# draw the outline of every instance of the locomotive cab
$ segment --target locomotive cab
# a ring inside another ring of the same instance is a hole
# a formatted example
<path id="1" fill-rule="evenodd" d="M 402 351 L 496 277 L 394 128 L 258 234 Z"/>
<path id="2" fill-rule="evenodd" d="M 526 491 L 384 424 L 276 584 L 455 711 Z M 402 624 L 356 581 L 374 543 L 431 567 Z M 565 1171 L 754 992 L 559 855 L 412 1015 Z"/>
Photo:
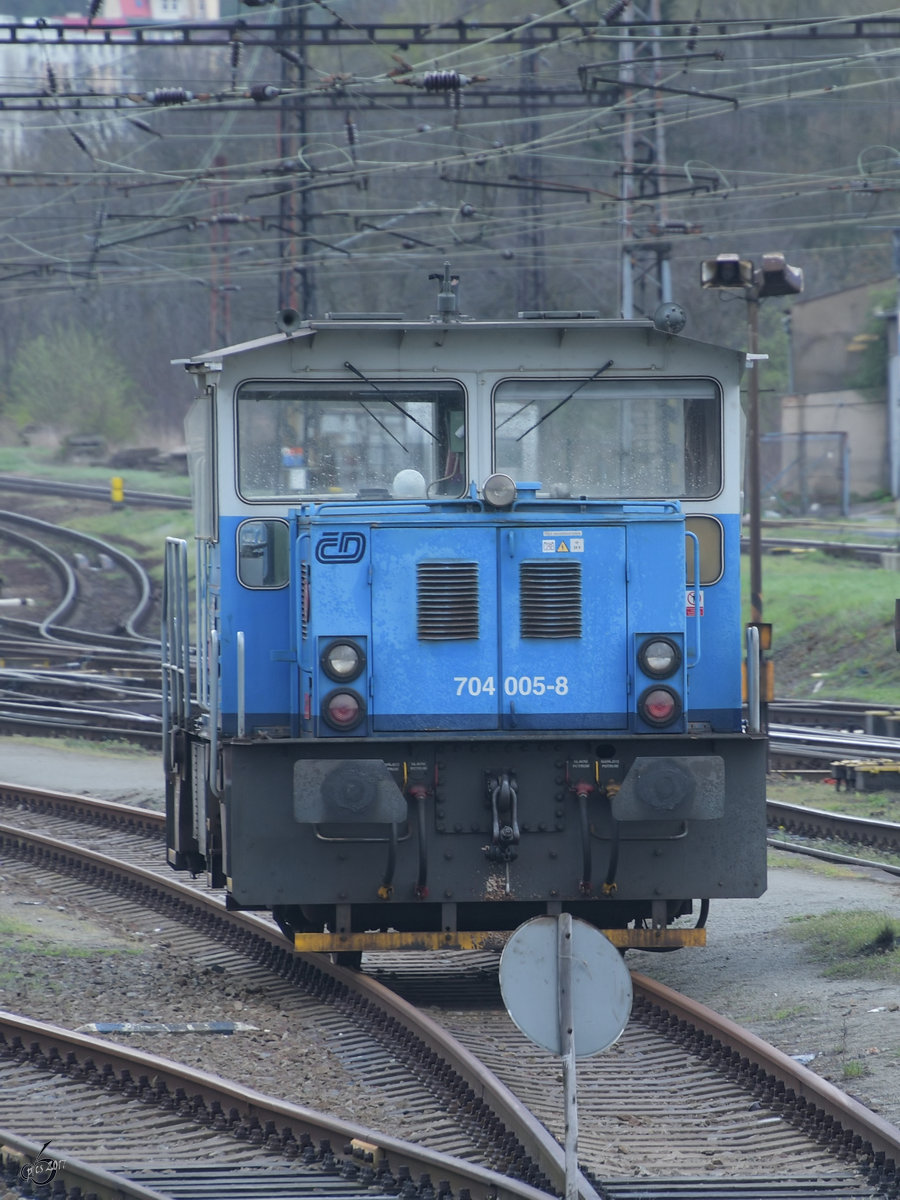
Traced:
<path id="1" fill-rule="evenodd" d="M 299 949 L 352 951 L 411 946 L 484 946 L 536 914 L 567 912 L 593 922 L 622 947 L 698 944 L 710 897 L 757 896 L 765 889 L 765 741 L 742 714 L 740 616 L 740 355 L 632 321 L 608 321 L 578 314 L 524 314 L 512 321 L 469 321 L 450 306 L 428 321 L 370 315 L 288 323 L 282 333 L 187 360 L 198 390 L 187 424 L 197 527 L 193 618 L 185 543 L 167 547 L 165 655 L 168 854 L 173 868 L 205 869 L 233 907 L 270 910 Z"/>

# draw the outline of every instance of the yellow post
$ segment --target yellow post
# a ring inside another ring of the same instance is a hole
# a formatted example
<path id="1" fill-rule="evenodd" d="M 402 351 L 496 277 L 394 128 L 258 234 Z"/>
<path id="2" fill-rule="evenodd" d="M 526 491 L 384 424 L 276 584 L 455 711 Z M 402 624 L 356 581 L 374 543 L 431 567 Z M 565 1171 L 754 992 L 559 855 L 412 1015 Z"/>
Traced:
<path id="1" fill-rule="evenodd" d="M 124 504 L 124 481 L 122 477 L 117 476 L 111 478 L 111 501 L 114 508 L 122 507 Z"/>

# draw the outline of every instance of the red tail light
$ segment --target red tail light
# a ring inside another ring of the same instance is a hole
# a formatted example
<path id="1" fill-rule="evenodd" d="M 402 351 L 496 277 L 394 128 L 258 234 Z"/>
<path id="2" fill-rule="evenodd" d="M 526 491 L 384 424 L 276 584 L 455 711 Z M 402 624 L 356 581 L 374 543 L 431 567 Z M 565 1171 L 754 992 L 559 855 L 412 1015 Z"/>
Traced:
<path id="1" fill-rule="evenodd" d="M 682 710 L 681 700 L 675 691 L 669 687 L 658 686 L 647 689 L 641 696 L 638 703 L 638 710 L 640 715 L 647 723 L 657 726 L 663 726 L 671 724 L 681 716 Z"/>
<path id="2" fill-rule="evenodd" d="M 365 704 L 362 698 L 357 692 L 348 689 L 331 691 L 322 702 L 321 711 L 324 721 L 335 730 L 349 730 L 357 725 L 364 719 L 366 712 Z"/>

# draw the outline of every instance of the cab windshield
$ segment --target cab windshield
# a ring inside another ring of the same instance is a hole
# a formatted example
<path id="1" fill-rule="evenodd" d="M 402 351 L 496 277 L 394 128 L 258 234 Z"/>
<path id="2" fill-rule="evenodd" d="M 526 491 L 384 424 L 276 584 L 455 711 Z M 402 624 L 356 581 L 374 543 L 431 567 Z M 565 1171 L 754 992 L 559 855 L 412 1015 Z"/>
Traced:
<path id="1" fill-rule="evenodd" d="M 494 392 L 495 469 L 520 482 L 539 482 L 542 495 L 594 498 L 710 498 L 720 492 L 722 477 L 721 448 L 721 402 L 717 386 L 710 380 L 633 380 L 587 379 L 517 380 L 500 382 Z"/>
<path id="2" fill-rule="evenodd" d="M 238 490 L 245 499 L 255 500 L 286 496 L 351 500 L 406 499 L 462 496 L 466 486 L 464 392 L 458 383 L 403 383 L 375 380 L 357 383 L 296 384 L 283 381 L 246 383 L 239 388 L 236 401 Z"/>

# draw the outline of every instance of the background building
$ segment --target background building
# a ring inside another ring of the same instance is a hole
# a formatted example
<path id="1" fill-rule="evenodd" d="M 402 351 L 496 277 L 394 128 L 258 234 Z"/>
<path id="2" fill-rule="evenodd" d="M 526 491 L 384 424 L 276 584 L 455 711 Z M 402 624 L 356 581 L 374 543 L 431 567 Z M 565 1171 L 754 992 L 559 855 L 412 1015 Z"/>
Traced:
<path id="1" fill-rule="evenodd" d="M 794 302 L 790 316 L 793 393 L 781 400 L 781 434 L 764 438 L 763 480 L 764 504 L 775 499 L 789 511 L 809 511 L 810 507 L 845 507 L 849 498 L 893 494 L 888 405 L 888 334 L 894 344 L 890 355 L 896 355 L 896 331 L 891 309 L 895 282 L 889 278 L 816 298 Z"/>

